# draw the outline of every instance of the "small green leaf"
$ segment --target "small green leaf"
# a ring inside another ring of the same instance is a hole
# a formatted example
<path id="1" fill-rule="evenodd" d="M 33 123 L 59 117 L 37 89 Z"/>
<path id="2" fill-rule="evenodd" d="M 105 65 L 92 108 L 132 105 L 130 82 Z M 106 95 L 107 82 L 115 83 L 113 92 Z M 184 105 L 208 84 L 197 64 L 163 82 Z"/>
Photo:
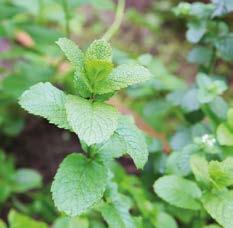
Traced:
<path id="1" fill-rule="evenodd" d="M 221 225 L 225 228 L 232 228 L 233 226 L 232 214 L 233 202 L 233 192 L 231 191 L 221 191 L 223 192 L 211 193 L 207 193 L 203 195 L 202 200 L 204 207 L 211 216 L 214 219 Z"/>
<path id="2" fill-rule="evenodd" d="M 77 217 L 61 217 L 57 219 L 56 219 L 52 227 L 55 228 L 80 228 L 78 227 L 83 228 L 89 228 L 89 222 L 87 218 Z"/>
<path id="3" fill-rule="evenodd" d="M 223 123 L 224 124 L 220 124 L 217 129 L 217 138 L 220 144 L 222 145 L 229 146 L 233 146 L 233 131 L 231 131 L 231 130 L 227 125 Z"/>
<path id="4" fill-rule="evenodd" d="M 178 228 L 178 226 L 174 218 L 170 215 L 164 212 L 159 212 L 156 219 L 156 228 Z"/>
<path id="5" fill-rule="evenodd" d="M 218 39 L 217 40 L 217 41 L 215 45 L 221 56 L 224 60 L 228 61 L 232 61 L 233 59 L 233 33 L 226 35 Z"/>
<path id="6" fill-rule="evenodd" d="M 194 181 L 187 180 L 181 177 L 172 175 L 168 175 L 170 176 L 164 176 L 158 179 L 155 183 L 153 187 L 155 192 L 159 195 L 158 196 L 167 202 L 174 206 L 193 210 L 199 210 L 200 208 L 199 198 L 201 197 L 201 191 Z"/>
<path id="7" fill-rule="evenodd" d="M 66 56 L 68 60 L 72 63 L 75 68 L 81 70 L 84 66 L 84 55 L 83 53 L 76 44 L 72 41 L 66 38 L 58 38 L 60 39 L 56 42 L 58 46 L 59 46 Z"/>
<path id="8" fill-rule="evenodd" d="M 129 206 L 127 202 L 124 198 L 119 192 L 118 194 L 117 185 L 113 183 L 110 183 L 108 187 L 106 193 L 106 197 L 108 201 L 108 203 L 104 203 L 99 209 L 102 215 L 108 224 L 110 228 L 135 228 L 135 225 L 133 220 L 129 212 Z"/>
<path id="9" fill-rule="evenodd" d="M 47 83 L 39 83 L 33 86 L 28 90 L 24 92 L 20 98 L 19 103 L 23 109 L 27 110 L 29 113 L 40 116 L 46 118 L 49 122 L 54 124 L 61 128 L 70 129 L 70 127 L 67 121 L 66 113 L 65 108 L 65 94 L 60 90 L 55 87 L 50 83 L 46 82 Z"/>
<path id="10" fill-rule="evenodd" d="M 82 140 L 89 145 L 97 143 L 101 143 L 106 140 L 109 139 L 117 127 L 118 117 L 118 113 L 115 108 L 107 104 L 99 102 L 93 102 L 76 96 L 68 95 L 66 101 L 65 107 L 66 107 L 67 116 L 69 123 L 73 130 L 79 137 Z"/>
<path id="11" fill-rule="evenodd" d="M 202 38 L 205 34 L 207 30 L 206 26 L 207 28 L 206 21 L 204 20 L 200 20 L 202 21 L 193 21 L 189 23 L 188 24 L 188 29 L 186 35 L 187 40 L 192 43 L 198 43 Z"/>
<path id="12" fill-rule="evenodd" d="M 48 226 L 48 225 L 42 222 L 37 221 L 30 218 L 13 210 L 11 210 L 8 216 L 8 219 L 10 228 L 24 228 L 28 227 L 35 228 L 47 228 Z"/>
<path id="13" fill-rule="evenodd" d="M 216 161 L 212 161 L 209 163 L 208 170 L 210 178 L 211 178 L 218 187 L 225 187 L 233 185 L 233 159 L 232 157 L 228 157 L 228 158 L 221 162 Z"/>
<path id="14" fill-rule="evenodd" d="M 208 65 L 210 63 L 213 53 L 213 51 L 207 47 L 203 46 L 195 46 L 188 55 L 188 61 L 191 63 L 193 63 L 201 65 Z"/>
<path id="15" fill-rule="evenodd" d="M 15 176 L 14 191 L 19 192 L 24 192 L 34 188 L 37 188 L 42 186 L 42 178 L 40 174 L 34 170 L 28 169 L 18 169 L 15 174 Z"/>
<path id="16" fill-rule="evenodd" d="M 107 173 L 107 169 L 100 163 L 94 160 L 90 160 L 79 154 L 72 154 L 67 156 L 61 164 L 55 176 L 51 189 L 53 197 L 55 204 L 59 211 L 62 211 L 71 216 L 75 216 L 79 215 L 84 212 L 91 207 L 98 201 L 101 199 L 105 190 L 108 178 Z"/>
<path id="17" fill-rule="evenodd" d="M 112 61 L 112 49 L 110 45 L 107 41 L 100 39 L 101 40 L 96 40 L 93 42 L 91 44 L 88 48 L 85 54 L 85 61 L 100 60 L 105 61 L 103 60 L 110 62 Z"/>
<path id="18" fill-rule="evenodd" d="M 145 67 L 138 65 L 127 64 L 123 64 L 119 66 L 113 69 L 113 70 L 107 79 L 98 83 L 96 86 L 95 91 L 97 94 L 101 94 L 108 93 L 124 88 L 128 87 L 128 86 L 136 84 L 141 83 L 151 78 L 151 74 Z"/>
<path id="19" fill-rule="evenodd" d="M 192 170 L 193 173 L 197 181 L 205 185 L 208 185 L 210 181 L 210 177 L 208 171 L 208 163 L 204 158 L 197 155 L 193 155 L 191 158 L 190 162 Z"/>

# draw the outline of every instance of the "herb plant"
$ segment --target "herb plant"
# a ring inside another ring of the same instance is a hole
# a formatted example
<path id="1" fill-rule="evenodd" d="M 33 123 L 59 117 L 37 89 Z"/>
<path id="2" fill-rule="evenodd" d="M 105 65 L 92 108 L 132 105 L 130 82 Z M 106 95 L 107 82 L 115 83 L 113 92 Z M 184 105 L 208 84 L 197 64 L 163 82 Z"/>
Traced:
<path id="1" fill-rule="evenodd" d="M 111 97 L 116 91 L 134 84 L 143 82 L 151 77 L 150 72 L 144 67 L 137 64 L 124 64 L 114 67 L 112 60 L 112 50 L 110 44 L 104 39 L 93 41 L 84 54 L 75 43 L 66 38 L 60 38 L 57 43 L 73 66 L 75 71 L 74 76 L 74 82 L 77 90 L 75 95 L 66 94 L 61 90 L 48 83 L 39 83 L 33 86 L 22 94 L 19 102 L 22 107 L 30 113 L 46 118 L 49 122 L 54 124 L 61 128 L 67 129 L 76 133 L 83 144 L 84 154 L 73 153 L 67 156 L 61 164 L 54 179 L 51 190 L 56 207 L 60 210 L 71 216 L 79 215 L 91 208 L 99 204 L 99 209 L 106 221 L 110 224 L 114 223 L 115 219 L 119 219 L 124 225 L 133 223 L 127 208 L 119 207 L 119 203 L 123 203 L 121 194 L 117 191 L 117 186 L 112 180 L 112 173 L 109 168 L 112 159 L 117 158 L 126 153 L 130 155 L 138 168 L 143 168 L 147 160 L 148 154 L 146 143 L 143 134 L 136 127 L 131 117 L 124 116 L 120 115 L 114 107 L 104 102 Z M 108 153 L 111 147 L 115 149 Z"/>

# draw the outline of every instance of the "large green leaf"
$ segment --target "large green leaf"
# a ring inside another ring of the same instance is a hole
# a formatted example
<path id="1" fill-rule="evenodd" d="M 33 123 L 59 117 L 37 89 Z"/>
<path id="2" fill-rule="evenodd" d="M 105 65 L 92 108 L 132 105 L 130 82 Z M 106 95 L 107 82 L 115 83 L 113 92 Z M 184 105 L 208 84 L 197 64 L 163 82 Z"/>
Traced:
<path id="1" fill-rule="evenodd" d="M 223 59 L 228 61 L 232 61 L 233 59 L 233 33 L 226 35 L 217 40 L 216 45 L 216 47 L 220 54 Z"/>
<path id="2" fill-rule="evenodd" d="M 47 228 L 48 226 L 48 225 L 42 222 L 37 221 L 30 218 L 13 210 L 11 210 L 8 216 L 9 226 L 11 228 L 24 228 L 28 227 L 35 228 Z"/>
<path id="3" fill-rule="evenodd" d="M 47 83 L 39 83 L 33 86 L 28 90 L 24 92 L 20 98 L 19 102 L 20 106 L 29 112 L 29 113 L 40 116 L 46 118 L 49 122 L 54 124 L 61 128 L 70 129 L 69 125 L 67 121 L 66 113 L 65 108 L 65 94 L 60 90 L 55 87 L 50 83 L 46 82 Z"/>
<path id="4" fill-rule="evenodd" d="M 94 160 L 90 160 L 79 154 L 72 154 L 67 156 L 61 164 L 57 172 L 53 182 L 51 190 L 54 202 L 59 211 L 64 211 L 67 215 L 74 216 L 79 215 L 95 204 L 102 197 L 105 190 L 108 178 L 107 175 L 108 172 L 104 165 Z"/>
<path id="5" fill-rule="evenodd" d="M 123 64 L 119 66 L 113 69 L 113 70 L 107 79 L 98 83 L 95 88 L 95 93 L 100 94 L 109 93 L 120 89 L 128 87 L 128 86 L 140 83 L 150 79 L 151 75 L 151 73 L 144 67 L 139 65 L 127 64 Z"/>
<path id="6" fill-rule="evenodd" d="M 201 191 L 194 181 L 187 180 L 181 177 L 172 175 L 168 175 L 170 176 L 164 176 L 158 179 L 155 183 L 153 187 L 158 196 L 167 202 L 177 207 L 186 208 L 184 209 L 198 210 L 200 209 L 200 205 L 199 200 L 201 196 Z"/>
<path id="7" fill-rule="evenodd" d="M 101 143 L 106 140 L 109 139 L 117 127 L 118 117 L 118 113 L 115 108 L 107 104 L 99 102 L 94 102 L 76 96 L 68 95 L 66 101 L 65 105 L 67 114 L 68 121 L 73 130 L 79 137 L 82 140 L 89 145 L 97 143 Z"/>
<path id="8" fill-rule="evenodd" d="M 221 191 L 223 192 L 211 193 L 207 193 L 203 195 L 202 200 L 204 207 L 211 216 L 214 219 L 225 228 L 232 228 L 233 226 L 232 212 L 233 210 L 233 192 L 231 191 Z"/>

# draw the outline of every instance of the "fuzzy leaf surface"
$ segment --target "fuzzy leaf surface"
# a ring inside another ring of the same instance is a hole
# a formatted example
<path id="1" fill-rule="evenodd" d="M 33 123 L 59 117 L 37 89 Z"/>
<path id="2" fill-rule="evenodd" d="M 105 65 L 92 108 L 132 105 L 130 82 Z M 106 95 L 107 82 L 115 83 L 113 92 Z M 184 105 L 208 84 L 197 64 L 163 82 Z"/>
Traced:
<path id="1" fill-rule="evenodd" d="M 118 113 L 115 108 L 107 104 L 99 102 L 93 102 L 76 96 L 68 95 L 66 101 L 65 105 L 67 114 L 68 121 L 73 130 L 79 137 L 82 140 L 88 145 L 91 145 L 97 143 L 101 143 L 106 140 L 109 139 L 117 127 L 118 117 Z"/>
<path id="2" fill-rule="evenodd" d="M 44 83 L 39 83 L 33 86 L 28 90 L 25 91 L 20 98 L 19 103 L 23 109 L 24 109 L 30 113 L 36 115 L 46 118 L 49 122 L 56 125 L 61 128 L 70 129 L 70 127 L 67 121 L 67 118 L 65 108 L 65 96 L 64 92 L 58 89 L 48 82 Z"/>
<path id="3" fill-rule="evenodd" d="M 98 162 L 94 160 L 89 160 L 82 155 L 73 153 L 69 155 L 64 159 L 59 168 L 56 174 L 51 188 L 53 199 L 58 210 L 64 212 L 70 216 L 75 216 L 79 215 L 84 212 L 99 200 L 101 199 L 105 190 L 107 182 L 107 170 L 103 164 Z"/>

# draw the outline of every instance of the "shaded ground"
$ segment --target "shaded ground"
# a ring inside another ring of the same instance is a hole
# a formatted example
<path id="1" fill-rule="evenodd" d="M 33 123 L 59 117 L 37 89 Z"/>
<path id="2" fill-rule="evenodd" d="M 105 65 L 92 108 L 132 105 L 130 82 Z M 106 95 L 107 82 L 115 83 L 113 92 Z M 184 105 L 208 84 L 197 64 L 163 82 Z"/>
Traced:
<path id="1" fill-rule="evenodd" d="M 9 146 L 6 146 L 5 150 L 9 153 L 13 153 L 16 158 L 16 163 L 18 167 L 25 167 L 32 168 L 37 170 L 43 175 L 45 183 L 49 183 L 52 179 L 55 174 L 59 164 L 63 159 L 66 155 L 72 152 L 77 152 L 81 151 L 80 143 L 77 136 L 64 130 L 60 129 L 55 126 L 50 124 L 45 120 L 33 117 L 29 117 L 27 120 L 26 126 L 22 133 L 15 139 L 11 142 Z"/>

